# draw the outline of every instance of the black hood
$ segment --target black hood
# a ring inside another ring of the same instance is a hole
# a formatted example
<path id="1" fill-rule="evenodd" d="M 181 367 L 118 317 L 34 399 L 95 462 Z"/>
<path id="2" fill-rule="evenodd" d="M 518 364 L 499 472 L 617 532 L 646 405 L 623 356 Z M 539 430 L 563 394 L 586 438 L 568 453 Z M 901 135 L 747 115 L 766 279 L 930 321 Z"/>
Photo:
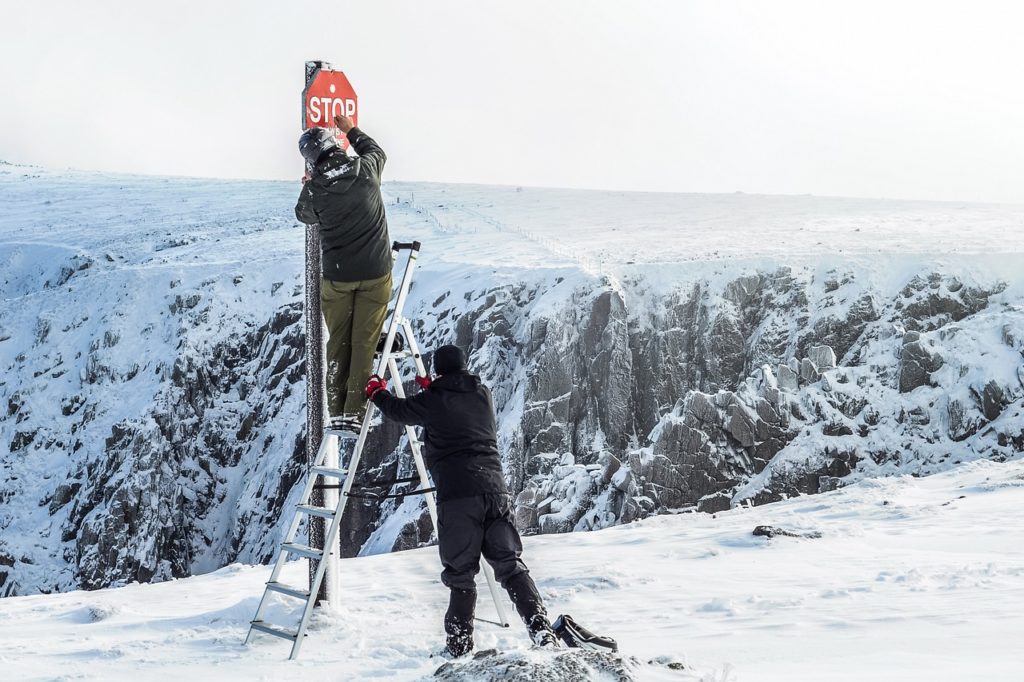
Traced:
<path id="1" fill-rule="evenodd" d="M 481 385 L 481 381 L 479 377 L 465 372 L 457 372 L 443 375 L 434 380 L 429 388 L 441 390 L 468 393 L 477 391 Z"/>
<path id="2" fill-rule="evenodd" d="M 352 157 L 339 149 L 328 152 L 326 156 L 319 160 L 316 166 L 311 181 L 331 193 L 344 193 L 349 189 L 359 176 L 361 161 L 360 157 Z"/>

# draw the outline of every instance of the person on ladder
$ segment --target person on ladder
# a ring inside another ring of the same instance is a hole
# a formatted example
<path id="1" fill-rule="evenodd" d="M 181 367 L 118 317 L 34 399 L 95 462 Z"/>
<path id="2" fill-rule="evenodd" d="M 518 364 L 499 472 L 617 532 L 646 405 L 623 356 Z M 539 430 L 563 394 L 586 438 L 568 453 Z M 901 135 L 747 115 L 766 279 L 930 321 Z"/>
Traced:
<path id="1" fill-rule="evenodd" d="M 351 118 L 340 114 L 333 120 L 359 156 L 353 158 L 345 152 L 331 129 L 314 127 L 305 131 L 299 139 L 299 150 L 306 162 L 307 171 L 295 210 L 296 218 L 303 223 L 319 225 L 322 249 L 321 303 L 328 334 L 326 353 L 327 365 L 326 388 L 330 428 L 359 431 L 366 406 L 364 385 L 372 370 L 372 364 L 391 295 L 393 259 L 380 183 L 386 155 L 375 141 L 354 125 Z"/>
<path id="2" fill-rule="evenodd" d="M 403 424 L 424 426 L 425 461 L 437 490 L 438 539 L 443 582 L 450 590 L 450 600 L 444 623 L 448 643 L 443 655 L 457 658 L 473 650 L 473 625 L 477 596 L 475 580 L 481 555 L 491 564 L 497 579 L 509 595 L 537 646 L 558 646 L 541 597 L 521 557 L 523 546 L 513 520 L 512 500 L 502 472 L 491 393 L 476 375 L 467 373 L 465 356 L 459 347 L 448 345 L 437 348 L 432 359 L 436 378 L 416 377 L 416 381 L 424 390 L 409 399 L 398 399 L 387 390 L 387 381 L 375 375 L 366 383 L 366 394 L 386 417 Z"/>

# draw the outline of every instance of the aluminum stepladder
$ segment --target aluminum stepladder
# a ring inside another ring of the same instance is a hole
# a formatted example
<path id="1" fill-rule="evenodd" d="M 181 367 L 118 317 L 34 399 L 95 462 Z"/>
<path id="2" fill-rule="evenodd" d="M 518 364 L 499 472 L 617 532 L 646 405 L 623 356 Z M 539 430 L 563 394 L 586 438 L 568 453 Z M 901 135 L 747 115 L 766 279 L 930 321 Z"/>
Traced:
<path id="1" fill-rule="evenodd" d="M 338 595 L 339 532 L 348 497 L 364 497 L 352 492 L 361 457 L 376 410 L 373 402 L 369 402 L 358 436 L 350 432 L 326 429 L 318 453 L 307 475 L 303 490 L 284 541 L 281 545 L 269 579 L 244 643 L 249 644 L 258 632 L 293 641 L 289 661 L 298 656 L 322 581 L 327 578 L 328 594 Z M 394 257 L 402 250 L 409 250 L 409 255 L 383 345 L 377 358 L 376 375 L 387 378 L 397 397 L 404 398 L 405 393 L 396 361 L 410 356 L 415 363 L 417 374 L 423 376 L 426 372 L 410 321 L 402 313 L 411 286 L 413 273 L 421 244 L 394 242 L 392 248 Z M 438 526 L 436 505 L 421 452 L 422 445 L 412 425 L 404 428 L 418 475 L 415 479 L 400 479 L 391 483 L 419 480 L 420 490 L 402 494 L 374 496 L 381 498 L 424 494 L 428 510 L 436 535 Z M 293 631 L 262 620 L 270 595 L 275 593 L 305 601 L 297 629 Z M 278 582 L 280 575 L 289 555 L 318 561 L 307 590 Z M 327 552 L 294 542 L 303 516 L 322 518 L 330 522 L 323 541 Z M 502 627 L 509 627 L 506 610 L 489 563 L 480 561 Z M 342 481 L 340 486 L 324 485 L 324 507 L 310 505 L 310 498 L 318 478 Z M 347 469 L 339 466 L 340 440 L 356 439 Z M 400 329 L 409 347 L 393 352 Z"/>

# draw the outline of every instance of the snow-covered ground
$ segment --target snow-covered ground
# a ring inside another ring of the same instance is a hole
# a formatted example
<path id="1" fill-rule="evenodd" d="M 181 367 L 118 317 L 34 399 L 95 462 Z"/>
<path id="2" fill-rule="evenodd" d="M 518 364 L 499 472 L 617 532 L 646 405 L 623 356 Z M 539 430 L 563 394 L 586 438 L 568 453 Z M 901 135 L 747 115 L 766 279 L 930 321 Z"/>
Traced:
<path id="1" fill-rule="evenodd" d="M 430 213 L 435 227 L 452 235 L 501 235 L 501 240 L 463 239 L 464 245 L 475 247 L 486 241 L 502 249 L 508 261 L 520 262 L 519 238 L 561 253 L 568 259 L 622 272 L 626 265 L 644 266 L 738 258 L 773 258 L 788 261 L 805 257 L 868 256 L 875 254 L 962 254 L 995 253 L 1024 248 L 1024 206 L 1011 205 L 805 196 L 620 192 L 394 182 L 387 185 L 388 194 Z M 455 257 L 463 259 L 469 255 L 459 250 Z"/>
<path id="2" fill-rule="evenodd" d="M 525 555 L 552 611 L 570 613 L 598 632 L 616 636 L 624 655 L 635 657 L 638 679 L 715 681 L 884 680 L 914 681 L 1019 680 L 1024 662 L 1024 529 L 1018 515 L 1024 496 L 1024 460 L 1000 464 L 980 460 L 931 477 L 866 480 L 836 492 L 721 513 L 663 516 L 591 533 L 526 538 Z M 232 565 L 211 574 L 159 584 L 0 600 L 0 665 L 5 679 L 317 680 L 380 679 L 409 680 L 429 676 L 440 663 L 427 657 L 440 642 L 446 591 L 439 583 L 436 550 L 428 549 L 344 560 L 342 608 L 317 616 L 298 662 L 286 662 L 288 643 L 262 635 L 248 648 L 241 645 L 269 568 Z M 525 635 L 515 623 L 510 631 L 481 623 L 477 633 L 477 648 L 526 649 Z M 751 530 L 763 523 L 801 533 L 819 532 L 821 538 L 754 537 Z M 273 610 L 274 619 L 286 619 L 296 608 L 281 601 Z M 286 577 L 300 583 L 306 564 L 290 564 Z M 479 616 L 491 617 L 494 607 L 481 597 Z M 685 662 L 686 671 L 668 670 L 665 661 Z"/>

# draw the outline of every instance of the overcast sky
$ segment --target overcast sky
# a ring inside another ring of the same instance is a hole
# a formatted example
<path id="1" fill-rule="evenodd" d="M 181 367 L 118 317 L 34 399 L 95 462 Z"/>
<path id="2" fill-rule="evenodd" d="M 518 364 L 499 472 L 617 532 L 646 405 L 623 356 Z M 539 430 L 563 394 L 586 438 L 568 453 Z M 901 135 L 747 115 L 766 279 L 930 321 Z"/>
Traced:
<path id="1" fill-rule="evenodd" d="M 49 166 L 179 175 L 296 179 L 303 173 L 297 149 L 304 60 L 325 59 L 346 72 L 359 93 L 361 125 L 390 154 L 385 179 L 670 191 L 749 192 L 1024 202 L 1024 2 L 944 1 L 707 0 L 702 2 L 595 0 L 285 2 L 5 1 L 0 25 L 0 160 Z"/>

